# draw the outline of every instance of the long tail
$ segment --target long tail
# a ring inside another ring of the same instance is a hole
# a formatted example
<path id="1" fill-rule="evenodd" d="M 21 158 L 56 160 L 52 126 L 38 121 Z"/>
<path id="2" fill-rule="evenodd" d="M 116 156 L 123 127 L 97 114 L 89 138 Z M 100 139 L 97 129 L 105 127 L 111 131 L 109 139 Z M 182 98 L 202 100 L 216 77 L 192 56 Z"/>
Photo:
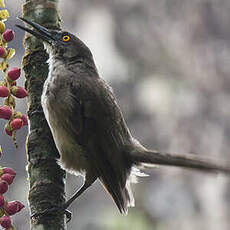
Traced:
<path id="1" fill-rule="evenodd" d="M 164 153 L 156 151 L 149 150 L 142 148 L 144 149 L 139 149 L 130 153 L 131 156 L 133 161 L 137 165 L 141 163 L 152 164 L 160 165 L 173 166 L 188 168 L 204 171 L 209 172 L 217 172 L 226 174 L 230 175 L 230 163 L 229 165 L 225 165 L 218 163 L 220 162 L 215 162 L 211 160 L 203 158 L 193 154 L 183 154 L 185 155 L 176 154 Z"/>

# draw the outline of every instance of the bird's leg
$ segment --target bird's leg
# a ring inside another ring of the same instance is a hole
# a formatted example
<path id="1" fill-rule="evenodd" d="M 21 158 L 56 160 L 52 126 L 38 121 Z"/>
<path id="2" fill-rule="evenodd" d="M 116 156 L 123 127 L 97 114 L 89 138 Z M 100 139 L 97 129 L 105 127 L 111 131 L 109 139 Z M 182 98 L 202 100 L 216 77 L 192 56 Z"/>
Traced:
<path id="1" fill-rule="evenodd" d="M 90 179 L 90 180 L 86 178 L 86 179 L 84 183 L 80 188 L 67 202 L 62 205 L 64 209 L 67 209 L 73 201 L 79 197 L 83 192 L 95 182 L 96 178 Z"/>
<path id="2" fill-rule="evenodd" d="M 36 214 L 31 215 L 31 218 L 37 218 L 39 216 L 43 216 L 49 214 L 51 214 L 55 212 L 63 212 L 66 216 L 67 220 L 67 224 L 71 219 L 72 213 L 68 210 L 67 209 L 73 201 L 79 197 L 83 192 L 95 182 L 96 178 L 89 178 L 91 179 L 86 179 L 84 183 L 77 191 L 68 201 L 63 204 L 56 206 L 52 208 L 47 209 L 39 213 L 34 213 Z"/>

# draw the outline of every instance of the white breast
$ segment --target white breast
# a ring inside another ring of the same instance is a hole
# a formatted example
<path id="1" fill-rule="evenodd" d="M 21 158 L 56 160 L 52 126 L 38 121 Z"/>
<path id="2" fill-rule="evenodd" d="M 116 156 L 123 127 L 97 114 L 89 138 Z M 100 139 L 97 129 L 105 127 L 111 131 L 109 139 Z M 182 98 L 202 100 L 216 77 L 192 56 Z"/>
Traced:
<path id="1" fill-rule="evenodd" d="M 71 173 L 78 174 L 80 173 L 84 175 L 84 172 L 88 169 L 88 164 L 86 160 L 84 150 L 77 143 L 76 139 L 70 135 L 68 131 L 68 127 L 64 127 L 61 120 L 65 118 L 66 107 L 68 102 L 69 104 L 71 100 L 66 100 L 68 89 L 64 89 L 60 85 L 57 89 L 57 83 L 62 79 L 57 79 L 57 75 L 53 73 L 54 67 L 54 61 L 52 57 L 49 60 L 49 72 L 48 77 L 45 81 L 41 98 L 41 102 L 42 106 L 45 116 L 50 128 L 57 148 L 60 154 L 60 164 L 63 168 Z M 64 68 L 63 65 L 55 65 L 55 69 L 60 68 Z M 60 115 L 63 116 L 59 119 Z M 66 71 L 64 70 L 58 70 L 61 71 Z"/>

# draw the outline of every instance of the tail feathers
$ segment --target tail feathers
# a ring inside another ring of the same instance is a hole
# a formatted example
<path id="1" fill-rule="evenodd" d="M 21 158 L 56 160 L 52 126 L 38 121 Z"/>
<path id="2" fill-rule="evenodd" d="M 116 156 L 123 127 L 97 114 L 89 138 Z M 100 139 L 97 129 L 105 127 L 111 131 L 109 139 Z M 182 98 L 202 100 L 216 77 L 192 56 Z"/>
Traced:
<path id="1" fill-rule="evenodd" d="M 126 182 L 125 186 L 123 186 L 119 183 L 116 183 L 113 179 L 113 183 L 105 183 L 105 180 L 102 178 L 100 178 L 101 183 L 111 196 L 118 208 L 121 214 L 128 214 L 128 209 L 129 207 L 133 207 L 135 206 L 135 202 L 133 194 L 131 188 L 131 183 L 136 183 L 138 182 L 137 178 L 140 177 L 144 177 L 148 176 L 148 175 L 140 171 L 140 169 L 132 166 L 130 174 L 127 179 Z"/>
<path id="2" fill-rule="evenodd" d="M 130 181 L 127 180 L 126 184 L 124 188 L 122 188 L 119 186 L 115 188 L 110 188 L 112 187 L 108 186 L 102 181 L 101 180 L 102 184 L 111 196 L 118 208 L 121 214 L 123 214 L 127 215 L 128 213 L 128 208 L 130 207 L 134 207 L 135 205 L 133 194 L 130 185 Z"/>
<path id="3" fill-rule="evenodd" d="M 111 194 L 113 199 L 117 206 L 121 214 L 123 214 L 127 215 L 128 213 L 128 208 L 130 207 L 134 207 L 134 198 L 131 190 L 130 185 L 126 185 L 125 187 L 116 194 Z"/>
<path id="4" fill-rule="evenodd" d="M 128 214 L 128 209 L 129 207 L 133 207 L 135 206 L 135 202 L 131 187 L 131 183 L 136 183 L 138 182 L 137 178 L 140 177 L 144 177 L 148 176 L 148 175 L 142 172 L 137 168 L 136 167 L 132 167 L 131 172 L 127 180 L 126 179 L 126 184 L 124 188 L 114 192 L 115 191 L 110 192 L 110 193 L 112 196 L 114 201 L 122 214 Z"/>
<path id="5" fill-rule="evenodd" d="M 230 175 L 230 164 L 226 166 L 217 162 L 211 161 L 213 160 L 203 158 L 193 154 L 186 154 L 182 155 L 178 154 L 163 153 L 161 152 L 148 150 L 144 148 L 142 149 L 138 148 L 138 149 L 139 150 L 130 152 L 130 155 L 134 163 L 135 164 L 140 165 L 138 164 L 151 165 L 159 165 L 174 166 L 188 168 L 204 171 L 209 172 L 217 172 L 226 174 Z"/>
<path id="6" fill-rule="evenodd" d="M 124 178 L 121 180 L 117 180 L 113 174 L 104 173 L 100 180 L 106 189 L 112 197 L 117 206 L 119 210 L 122 214 L 128 214 L 128 207 L 134 207 L 135 204 L 134 199 L 130 185 L 132 183 L 137 183 L 137 177 L 147 176 L 146 174 L 140 171 L 140 168 L 145 167 L 155 167 L 155 165 L 161 165 L 174 166 L 194 169 L 203 171 L 208 172 L 218 172 L 230 175 L 230 167 L 218 163 L 220 162 L 214 162 L 210 160 L 202 158 L 192 154 L 181 155 L 177 154 L 164 153 L 156 151 L 150 151 L 139 145 L 135 150 L 129 152 L 129 157 L 131 157 L 132 163 L 138 167 L 132 167 L 130 174 L 128 178 L 123 174 Z M 122 182 L 125 177 L 126 183 Z M 109 170 L 106 172 L 110 172 Z"/>
<path id="7" fill-rule="evenodd" d="M 131 181 L 127 181 L 126 184 L 125 188 L 121 191 L 122 196 L 123 200 L 123 204 L 120 209 L 118 205 L 118 207 L 121 213 L 127 215 L 128 213 L 128 209 L 129 207 L 133 207 L 135 206 L 135 202 L 133 194 L 131 189 L 130 182 Z"/>

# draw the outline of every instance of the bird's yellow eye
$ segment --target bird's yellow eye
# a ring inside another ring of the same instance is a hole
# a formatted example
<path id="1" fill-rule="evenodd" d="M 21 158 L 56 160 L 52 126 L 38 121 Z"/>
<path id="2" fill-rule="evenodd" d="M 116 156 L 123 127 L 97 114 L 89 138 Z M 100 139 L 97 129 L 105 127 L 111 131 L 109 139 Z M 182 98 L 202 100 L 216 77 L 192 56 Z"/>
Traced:
<path id="1" fill-rule="evenodd" d="M 63 41 L 66 42 L 70 40 L 70 36 L 66 35 L 65 34 L 62 38 Z"/>

